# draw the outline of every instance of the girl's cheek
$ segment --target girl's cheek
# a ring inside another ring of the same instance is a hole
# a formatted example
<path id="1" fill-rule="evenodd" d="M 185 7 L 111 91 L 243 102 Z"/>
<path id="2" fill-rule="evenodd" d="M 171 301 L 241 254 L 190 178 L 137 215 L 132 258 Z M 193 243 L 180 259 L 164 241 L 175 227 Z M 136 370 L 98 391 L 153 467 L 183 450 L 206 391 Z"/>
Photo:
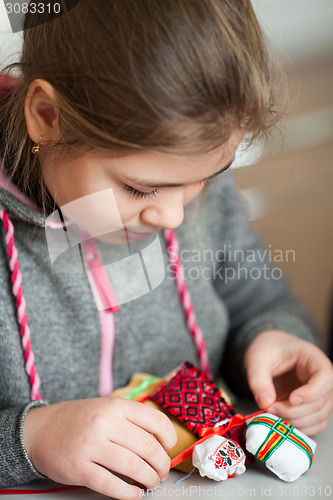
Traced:
<path id="1" fill-rule="evenodd" d="M 202 190 L 204 186 L 201 184 L 197 186 L 190 186 L 186 188 L 184 198 L 184 206 L 191 202 Z"/>
<path id="2" fill-rule="evenodd" d="M 124 225 L 129 221 L 136 219 L 140 214 L 142 209 L 145 202 L 137 200 L 130 198 L 128 192 L 122 192 L 116 189 L 114 192 L 115 195 L 116 209 Z"/>

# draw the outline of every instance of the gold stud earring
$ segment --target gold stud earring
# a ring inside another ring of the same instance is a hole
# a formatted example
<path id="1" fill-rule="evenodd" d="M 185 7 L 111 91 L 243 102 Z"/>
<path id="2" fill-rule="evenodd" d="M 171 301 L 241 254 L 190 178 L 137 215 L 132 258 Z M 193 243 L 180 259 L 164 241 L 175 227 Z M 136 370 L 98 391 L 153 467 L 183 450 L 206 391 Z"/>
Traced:
<path id="1" fill-rule="evenodd" d="M 31 150 L 33 154 L 38 154 L 41 150 L 40 142 L 37 144 L 38 145 L 33 146 Z M 43 136 L 40 136 L 39 141 L 40 141 L 41 141 L 42 137 Z"/>

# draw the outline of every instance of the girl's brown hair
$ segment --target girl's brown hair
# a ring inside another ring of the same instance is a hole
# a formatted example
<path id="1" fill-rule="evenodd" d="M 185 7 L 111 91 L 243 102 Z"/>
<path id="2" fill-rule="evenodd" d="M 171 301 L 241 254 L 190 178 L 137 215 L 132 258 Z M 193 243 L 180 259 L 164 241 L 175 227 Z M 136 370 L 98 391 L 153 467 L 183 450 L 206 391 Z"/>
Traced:
<path id="1" fill-rule="evenodd" d="M 266 132 L 276 118 L 268 57 L 264 37 L 249 0 L 111 0 L 103 3 L 92 0 L 79 0 L 74 7 L 61 16 L 48 14 L 49 8 L 42 14 L 25 14 L 23 51 L 19 62 L 6 66 L 0 73 L 8 75 L 12 69 L 20 68 L 17 84 L 0 108 L 0 153 L 10 176 L 23 192 L 49 212 L 47 191 L 44 185 L 38 155 L 33 155 L 31 149 L 34 145 L 28 134 L 24 114 L 24 104 L 30 84 L 36 79 L 43 79 L 49 82 L 55 90 L 59 107 L 59 126 L 62 137 L 60 142 L 43 144 L 43 151 L 58 148 L 70 155 L 80 150 L 77 146 L 127 153 L 148 149 L 175 152 L 202 152 L 212 150 L 225 142 L 233 130 L 242 126 L 255 137 Z M 59 1 L 64 12 L 71 2 Z"/>

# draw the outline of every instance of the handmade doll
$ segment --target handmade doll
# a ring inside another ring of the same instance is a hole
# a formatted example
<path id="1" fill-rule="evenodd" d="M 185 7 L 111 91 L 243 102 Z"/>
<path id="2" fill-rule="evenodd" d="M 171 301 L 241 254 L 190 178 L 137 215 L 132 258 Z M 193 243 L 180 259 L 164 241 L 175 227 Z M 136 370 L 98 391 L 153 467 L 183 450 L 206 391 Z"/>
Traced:
<path id="1" fill-rule="evenodd" d="M 187 361 L 163 379 L 145 374 L 134 374 L 129 385 L 115 391 L 113 395 L 137 400 L 159 409 L 169 416 L 176 430 L 178 439 L 175 447 L 170 450 L 171 466 L 188 473 L 195 466 L 201 475 L 218 481 L 241 474 L 245 471 L 254 456 L 261 461 L 280 478 L 289 482 L 297 479 L 308 470 L 311 466 L 316 445 L 314 441 L 285 421 L 274 415 L 260 411 L 246 417 L 235 413 L 230 403 L 216 386 L 204 373 Z"/>

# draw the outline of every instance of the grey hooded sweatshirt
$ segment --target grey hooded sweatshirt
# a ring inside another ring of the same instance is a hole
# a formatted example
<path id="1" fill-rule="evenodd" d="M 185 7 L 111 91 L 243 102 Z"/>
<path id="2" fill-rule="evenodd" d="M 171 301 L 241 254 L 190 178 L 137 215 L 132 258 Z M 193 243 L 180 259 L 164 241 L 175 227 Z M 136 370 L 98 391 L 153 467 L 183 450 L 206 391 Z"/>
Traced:
<path id="1" fill-rule="evenodd" d="M 79 272 L 70 266 L 52 266 L 45 230 L 45 218 L 37 208 L 32 208 L 2 187 L 0 191 L 0 209 L 7 212 L 14 227 L 15 243 L 17 250 L 36 369 L 41 380 L 41 401 L 30 401 L 31 386 L 26 372 L 17 314 L 16 300 L 13 295 L 5 228 L 0 219 L 0 487 L 28 482 L 42 476 L 34 468 L 25 451 L 22 435 L 24 417 L 31 407 L 60 401 L 95 397 L 100 395 L 102 338 L 100 317 L 86 271 Z M 239 199 L 231 172 L 225 172 L 211 184 L 204 202 L 197 208 L 195 199 L 185 207 L 185 218 L 180 227 L 175 230 L 186 283 L 191 296 L 197 323 L 204 335 L 211 365 L 215 376 L 222 374 L 234 392 L 244 395 L 249 393 L 243 365 L 244 352 L 253 338 L 265 329 L 280 329 L 313 342 L 315 330 L 311 317 L 290 291 L 275 262 L 268 262 L 264 247 L 258 236 L 248 225 L 246 212 Z M 169 263 L 164 232 L 160 231 L 158 235 L 164 262 L 165 277 L 158 285 L 135 299 L 123 302 L 113 316 L 115 324 L 115 342 L 112 371 L 114 388 L 127 384 L 132 374 L 139 371 L 163 376 L 187 359 L 198 366 L 196 350 L 187 326 L 184 310 Z M 122 261 L 125 257 L 124 247 L 97 242 L 98 248 L 105 261 Z M 120 284 L 129 290 L 136 285 L 141 268 L 139 263 Z M 147 266 L 150 277 L 159 272 L 152 259 Z"/>

